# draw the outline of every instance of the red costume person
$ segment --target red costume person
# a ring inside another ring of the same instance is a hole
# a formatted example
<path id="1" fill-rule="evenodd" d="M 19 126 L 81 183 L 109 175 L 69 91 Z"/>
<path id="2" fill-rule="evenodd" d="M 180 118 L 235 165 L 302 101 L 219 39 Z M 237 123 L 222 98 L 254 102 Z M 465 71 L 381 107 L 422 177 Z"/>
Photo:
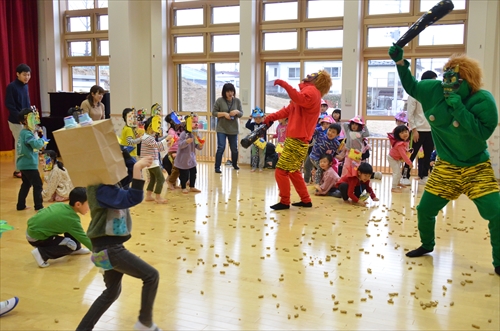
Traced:
<path id="1" fill-rule="evenodd" d="M 292 101 L 288 106 L 275 113 L 269 115 L 265 117 L 264 122 L 267 125 L 276 120 L 283 118 L 288 118 L 287 136 L 284 144 L 284 148 L 276 166 L 275 177 L 279 188 L 280 202 L 270 207 L 275 210 L 290 209 L 290 181 L 291 181 L 300 197 L 301 201 L 292 204 L 293 206 L 306 207 L 312 207 L 312 202 L 300 170 L 301 166 L 307 155 L 308 147 L 314 131 L 320 111 L 321 98 L 329 91 L 332 84 L 331 77 L 329 73 L 323 70 L 307 76 L 299 86 L 300 92 L 292 87 L 286 82 L 279 79 L 275 81 L 274 85 L 278 85 L 285 89 Z"/>

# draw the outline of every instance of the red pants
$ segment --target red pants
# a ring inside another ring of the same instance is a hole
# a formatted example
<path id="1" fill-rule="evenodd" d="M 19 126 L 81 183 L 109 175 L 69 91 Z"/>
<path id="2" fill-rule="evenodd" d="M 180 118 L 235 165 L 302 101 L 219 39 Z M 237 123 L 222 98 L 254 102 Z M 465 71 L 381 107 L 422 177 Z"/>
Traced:
<path id="1" fill-rule="evenodd" d="M 289 172 L 278 168 L 276 168 L 275 173 L 275 178 L 279 189 L 280 203 L 287 205 L 290 205 L 290 196 L 291 192 L 290 181 L 291 181 L 302 202 L 307 203 L 312 201 L 309 194 L 304 180 L 300 171 Z"/>

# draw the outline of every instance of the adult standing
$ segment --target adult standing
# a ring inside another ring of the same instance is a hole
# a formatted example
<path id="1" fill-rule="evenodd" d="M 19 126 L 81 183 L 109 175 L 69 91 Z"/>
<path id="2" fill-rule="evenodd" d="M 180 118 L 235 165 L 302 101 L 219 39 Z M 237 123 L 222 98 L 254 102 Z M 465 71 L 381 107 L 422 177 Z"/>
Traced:
<path id="1" fill-rule="evenodd" d="M 222 96 L 217 99 L 213 107 L 212 116 L 217 118 L 217 125 L 216 129 L 217 135 L 217 148 L 215 164 L 215 173 L 221 173 L 221 166 L 222 158 L 226 145 L 226 138 L 229 143 L 231 151 L 231 159 L 234 170 L 240 170 L 237 164 L 238 160 L 238 148 L 239 118 L 243 117 L 242 105 L 240 100 L 236 97 L 236 93 L 234 85 L 230 83 L 225 83 L 221 92 Z"/>
<path id="2" fill-rule="evenodd" d="M 6 94 L 5 105 L 9 111 L 8 124 L 15 141 L 15 153 L 14 162 L 18 154 L 17 151 L 17 143 L 21 130 L 23 129 L 23 125 L 19 121 L 19 114 L 23 108 L 31 108 L 28 87 L 28 83 L 31 77 L 31 70 L 29 66 L 23 63 L 16 66 L 16 72 L 17 78 L 8 85 L 6 89 Z M 13 174 L 14 178 L 22 178 L 21 172 L 16 168 Z"/>
<path id="3" fill-rule="evenodd" d="M 424 157 L 418 160 L 418 174 L 421 184 L 425 184 L 429 175 L 430 165 L 430 158 L 431 154 L 434 149 L 434 144 L 431 133 L 431 128 L 424 114 L 421 103 L 409 95 L 408 100 L 407 116 L 409 127 L 412 133 L 413 145 L 412 144 L 413 151 L 409 159 L 413 162 L 421 147 L 423 147 Z M 405 162 L 403 173 L 402 184 L 409 185 L 410 172 L 409 167 Z M 421 80 L 433 79 L 437 79 L 437 74 L 432 71 L 426 71 L 421 75 Z"/>
<path id="4" fill-rule="evenodd" d="M 82 109 L 83 113 L 88 113 L 91 119 L 95 121 L 100 120 L 105 118 L 105 107 L 102 102 L 103 95 L 107 92 L 103 88 L 97 85 L 91 86 L 90 92 L 85 100 L 81 104 L 80 108 Z"/>
<path id="5" fill-rule="evenodd" d="M 498 111 L 492 93 L 482 89 L 482 71 L 478 61 L 464 55 L 452 55 L 443 68 L 443 82 L 428 80 L 416 82 L 409 69 L 410 62 L 403 59 L 403 49 L 395 44 L 389 50 L 389 54 L 397 65 L 397 70 L 404 89 L 421 103 L 426 117 L 429 121 L 439 157 L 425 186 L 424 192 L 417 208 L 418 228 L 422 246 L 405 254 L 409 257 L 419 257 L 434 251 L 436 215 L 451 200 L 456 200 L 462 193 L 473 201 L 482 217 L 488 221 L 494 268 L 496 273 L 500 275 L 500 193 L 487 148 L 487 141 L 496 129 L 498 122 Z"/>
<path id="6" fill-rule="evenodd" d="M 292 87 L 286 82 L 280 79 L 277 80 L 273 83 L 285 89 L 292 101 L 288 106 L 283 108 L 279 111 L 265 117 L 264 123 L 269 126 L 272 121 L 288 117 L 287 136 L 284 145 L 283 151 L 279 157 L 275 172 L 275 177 L 279 190 L 280 201 L 269 208 L 276 210 L 290 209 L 291 182 L 300 197 L 301 201 L 292 203 L 292 206 L 301 207 L 312 207 L 312 202 L 300 169 L 307 155 L 308 147 L 316 126 L 320 110 L 321 99 L 330 89 L 332 84 L 331 75 L 326 71 L 323 70 L 306 76 L 299 85 L 300 92 Z"/>

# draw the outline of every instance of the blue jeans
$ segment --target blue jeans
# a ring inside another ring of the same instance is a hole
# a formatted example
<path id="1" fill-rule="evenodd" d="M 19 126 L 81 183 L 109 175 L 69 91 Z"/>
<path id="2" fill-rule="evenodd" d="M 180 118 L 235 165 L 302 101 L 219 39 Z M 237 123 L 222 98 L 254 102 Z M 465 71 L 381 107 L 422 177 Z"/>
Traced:
<path id="1" fill-rule="evenodd" d="M 238 135 L 230 135 L 223 133 L 217 132 L 217 149 L 215 161 L 215 169 L 220 170 L 222 159 L 222 157 L 226 147 L 226 139 L 229 141 L 229 145 L 231 150 L 231 159 L 233 167 L 237 167 L 238 155 Z"/>
<path id="2" fill-rule="evenodd" d="M 94 252 L 98 252 L 106 248 L 113 269 L 104 271 L 104 280 L 106 288 L 98 298 L 94 302 L 76 329 L 78 331 L 83 331 L 92 330 L 94 326 L 111 305 L 119 296 L 121 291 L 122 276 L 126 274 L 136 278 L 142 279 L 143 283 L 141 298 L 141 306 L 138 319 L 143 325 L 150 326 L 153 322 L 152 313 L 154 300 L 156 296 L 159 280 L 159 274 L 157 270 L 134 254 L 129 251 L 121 244 L 116 244 L 103 247 L 93 247 Z"/>

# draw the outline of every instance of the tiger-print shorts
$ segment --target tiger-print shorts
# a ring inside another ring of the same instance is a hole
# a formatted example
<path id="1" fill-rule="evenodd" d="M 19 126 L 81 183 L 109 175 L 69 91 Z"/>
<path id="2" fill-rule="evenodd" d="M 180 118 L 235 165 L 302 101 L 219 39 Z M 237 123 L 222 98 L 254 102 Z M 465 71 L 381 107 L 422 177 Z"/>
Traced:
<path id="1" fill-rule="evenodd" d="M 456 200 L 462 193 L 472 200 L 494 192 L 499 192 L 499 187 L 495 177 L 493 169 L 489 160 L 474 166 L 466 167 L 456 166 L 442 160 L 437 159 L 434 168 L 426 184 L 425 189 L 428 192 L 448 200 Z"/>
<path id="2" fill-rule="evenodd" d="M 289 172 L 300 171 L 302 165 L 307 155 L 309 144 L 305 143 L 300 140 L 292 138 L 286 138 L 284 145 L 284 149 L 280 155 L 277 163 L 276 168 L 278 168 Z"/>

